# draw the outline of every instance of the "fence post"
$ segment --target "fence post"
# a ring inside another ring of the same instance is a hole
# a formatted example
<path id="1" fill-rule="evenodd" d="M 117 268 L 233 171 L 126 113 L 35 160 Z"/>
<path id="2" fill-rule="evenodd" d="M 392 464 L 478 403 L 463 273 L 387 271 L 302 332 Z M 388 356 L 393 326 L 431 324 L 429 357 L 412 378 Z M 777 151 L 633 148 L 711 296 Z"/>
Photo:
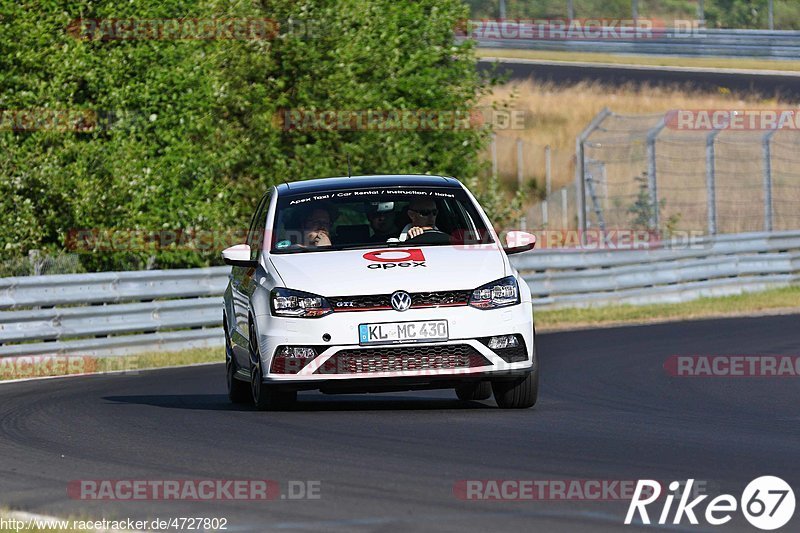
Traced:
<path id="1" fill-rule="evenodd" d="M 778 130 L 774 129 L 766 133 L 762 139 L 763 161 L 764 213 L 764 230 L 768 232 L 773 231 L 773 212 L 772 189 L 772 176 L 771 153 L 771 139 Z"/>
<path id="2" fill-rule="evenodd" d="M 586 140 L 591 134 L 612 112 L 605 106 L 576 139 L 576 167 L 575 175 L 576 197 L 578 220 L 578 228 L 580 235 L 581 244 L 585 244 L 584 240 L 586 236 L 587 225 L 586 208 L 585 167 L 585 148 L 584 144 Z"/>
<path id="3" fill-rule="evenodd" d="M 491 148 L 492 171 L 492 175 L 493 179 L 496 179 L 498 174 L 497 147 L 497 137 L 496 133 L 492 133 Z"/>
<path id="4" fill-rule="evenodd" d="M 562 220 L 562 230 L 567 230 L 569 226 L 568 213 L 568 199 L 567 188 L 565 187 L 561 189 L 561 198 Z"/>
<path id="5" fill-rule="evenodd" d="M 32 275 L 37 276 L 42 274 L 43 261 L 41 259 L 41 255 L 40 250 L 36 249 L 32 249 L 28 251 L 28 258 L 32 268 Z"/>
<path id="6" fill-rule="evenodd" d="M 522 193 L 524 181 L 523 143 L 522 139 L 517 138 L 516 142 L 517 154 L 517 177 L 518 191 Z M 524 213 L 520 216 L 519 227 L 522 231 L 527 229 L 527 219 Z"/>
<path id="7" fill-rule="evenodd" d="M 598 198 L 598 188 L 602 188 L 602 180 L 595 177 L 596 173 L 603 177 L 605 173 L 605 166 L 602 162 L 595 160 L 590 160 L 594 169 L 599 169 L 599 171 L 595 173 L 594 171 L 590 170 L 586 174 L 585 183 L 592 201 L 592 204 L 598 224 L 602 233 L 605 234 L 606 230 L 605 219 L 603 212 L 603 209 Z"/>
<path id="8" fill-rule="evenodd" d="M 708 231 L 709 235 L 716 235 L 717 231 L 716 208 L 715 168 L 715 150 L 714 146 L 715 140 L 721 131 L 717 129 L 708 134 L 706 138 L 706 179 L 707 199 L 708 221 Z"/>
<path id="9" fill-rule="evenodd" d="M 704 21 L 705 19 L 704 2 L 704 0 L 698 0 L 697 9 L 697 17 L 698 21 Z"/>
<path id="10" fill-rule="evenodd" d="M 552 178 L 551 169 L 551 149 L 550 145 L 545 145 L 545 178 L 546 194 L 548 197 L 551 193 Z"/>
<path id="11" fill-rule="evenodd" d="M 662 117 L 656 125 L 647 134 L 647 149 L 648 171 L 648 185 L 652 209 L 650 220 L 650 229 L 658 231 L 660 224 L 660 215 L 656 168 L 656 139 L 666 124 L 665 117 Z"/>
<path id="12" fill-rule="evenodd" d="M 575 17 L 574 9 L 573 0 L 567 0 L 567 15 L 568 19 L 574 19 Z"/>
<path id="13" fill-rule="evenodd" d="M 774 30 L 774 4 L 773 0 L 768 0 L 768 18 L 769 30 Z"/>
<path id="14" fill-rule="evenodd" d="M 638 17 L 638 0 L 632 0 L 632 4 L 631 9 L 634 26 L 636 26 Z"/>
<path id="15" fill-rule="evenodd" d="M 548 203 L 551 195 L 551 150 L 550 145 L 545 145 L 545 198 L 542 204 L 542 214 L 543 224 L 546 228 L 549 222 L 549 207 Z"/>

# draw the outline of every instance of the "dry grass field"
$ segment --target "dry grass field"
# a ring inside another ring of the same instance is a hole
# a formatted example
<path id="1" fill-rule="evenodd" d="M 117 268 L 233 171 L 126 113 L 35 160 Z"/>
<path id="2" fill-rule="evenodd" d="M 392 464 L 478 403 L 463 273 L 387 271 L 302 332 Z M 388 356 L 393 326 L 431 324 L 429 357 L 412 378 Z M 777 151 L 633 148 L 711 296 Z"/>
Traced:
<path id="1" fill-rule="evenodd" d="M 646 115 L 664 113 L 673 109 L 709 109 L 724 108 L 769 109 L 791 106 L 790 102 L 752 98 L 744 99 L 735 97 L 723 89 L 716 93 L 691 93 L 684 90 L 658 87 L 611 87 L 596 83 L 582 83 L 566 87 L 527 81 L 510 83 L 498 88 L 484 100 L 483 105 L 506 105 L 511 109 L 525 110 L 528 114 L 524 130 L 497 130 L 499 175 L 512 182 L 516 176 L 516 155 L 515 140 L 520 137 L 526 143 L 525 166 L 528 176 L 541 178 L 544 174 L 544 147 L 549 144 L 554 152 L 552 165 L 554 189 L 572 182 L 574 175 L 575 139 L 604 106 L 621 115 Z"/>
<path id="2" fill-rule="evenodd" d="M 517 173 L 516 139 L 523 139 L 523 174 L 530 204 L 535 203 L 544 186 L 546 144 L 552 148 L 552 187 L 554 191 L 574 183 L 575 161 L 575 138 L 605 106 L 618 115 L 636 117 L 614 119 L 603 125 L 610 130 L 594 138 L 599 142 L 586 152 L 589 157 L 606 162 L 607 186 L 606 208 L 623 213 L 635 199 L 638 185 L 633 178 L 646 170 L 643 136 L 662 113 L 676 109 L 771 109 L 797 107 L 797 103 L 754 97 L 744 98 L 735 96 L 725 89 L 714 92 L 691 92 L 678 88 L 650 87 L 611 87 L 595 83 L 582 83 L 566 87 L 527 81 L 505 84 L 484 99 L 483 105 L 505 105 L 510 109 L 527 111 L 525 129 L 497 130 L 498 174 L 509 190 L 516 189 Z M 716 139 L 719 230 L 724 232 L 758 230 L 763 227 L 763 184 L 760 132 L 724 132 Z M 664 216 L 678 215 L 687 229 L 704 228 L 706 215 L 705 190 L 705 132 L 686 132 L 666 129 L 659 137 L 658 156 L 659 190 L 667 200 Z M 773 157 L 774 205 L 777 229 L 796 227 L 799 222 L 795 208 L 800 202 L 800 132 L 778 132 L 774 139 Z"/>

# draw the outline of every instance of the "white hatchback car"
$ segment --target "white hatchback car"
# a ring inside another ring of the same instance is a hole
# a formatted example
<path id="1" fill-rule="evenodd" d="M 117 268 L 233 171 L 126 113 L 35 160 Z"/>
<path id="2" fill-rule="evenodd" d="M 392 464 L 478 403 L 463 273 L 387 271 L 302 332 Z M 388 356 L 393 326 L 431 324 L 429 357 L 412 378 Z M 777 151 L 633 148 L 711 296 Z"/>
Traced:
<path id="1" fill-rule="evenodd" d="M 224 297 L 223 325 L 226 338 L 226 363 L 229 398 L 234 402 L 254 402 L 259 409 L 282 407 L 294 401 L 298 390 L 317 389 L 325 393 L 380 392 L 453 387 L 461 400 L 486 400 L 493 394 L 500 408 L 529 408 L 537 402 L 538 367 L 530 290 L 506 255 L 533 249 L 536 237 L 525 232 L 508 232 L 504 248 L 487 217 L 471 193 L 457 179 L 435 176 L 396 175 L 331 178 L 288 183 L 270 189 L 260 202 L 250 224 L 247 242 L 223 250 L 224 261 L 233 267 Z"/>

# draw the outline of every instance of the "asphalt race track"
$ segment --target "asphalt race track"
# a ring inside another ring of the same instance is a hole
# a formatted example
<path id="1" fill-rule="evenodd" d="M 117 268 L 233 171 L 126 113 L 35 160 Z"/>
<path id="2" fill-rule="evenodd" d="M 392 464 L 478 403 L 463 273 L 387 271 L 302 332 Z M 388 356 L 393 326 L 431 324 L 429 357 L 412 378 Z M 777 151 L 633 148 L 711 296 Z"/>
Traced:
<path id="1" fill-rule="evenodd" d="M 540 81 L 548 81 L 558 84 L 573 84 L 583 81 L 595 81 L 614 86 L 622 86 L 628 84 L 658 86 L 681 86 L 693 90 L 716 91 L 724 89 L 743 95 L 755 93 L 767 98 L 779 96 L 790 101 L 800 98 L 800 75 L 795 72 L 717 70 L 700 68 L 635 66 L 541 61 L 530 61 L 514 59 L 502 59 L 495 72 L 508 76 L 512 80 L 524 80 L 530 78 Z M 485 71 L 493 68 L 493 61 L 485 59 L 479 61 L 479 70 Z"/>
<path id="2" fill-rule="evenodd" d="M 300 393 L 298 410 L 283 412 L 259 412 L 227 403 L 222 365 L 140 372 L 135 375 L 83 377 L 0 384 L 0 505 L 49 515 L 143 519 L 194 516 L 228 518 L 228 531 L 610 531 L 651 529 L 655 526 L 623 526 L 626 501 L 464 501 L 453 496 L 457 480 L 506 479 L 705 480 L 709 493 L 729 492 L 738 499 L 749 480 L 769 474 L 784 478 L 797 492 L 800 487 L 800 413 L 800 378 L 680 378 L 667 376 L 662 364 L 671 355 L 754 354 L 800 354 L 800 315 L 703 321 L 547 334 L 538 338 L 543 377 L 539 404 L 532 410 L 502 411 L 492 401 L 459 403 L 451 391 L 414 392 L 379 395 L 326 396 L 315 392 Z M 320 499 L 260 501 L 84 501 L 67 498 L 67 482 L 82 479 L 267 479 L 279 481 L 283 492 L 290 480 L 321 480 Z M 756 531 L 737 511 L 734 521 L 723 527 L 700 525 L 661 526 L 669 531 Z M 784 530 L 797 530 L 797 513 Z M 659 516 L 661 506 L 652 509 L 651 518 Z"/>

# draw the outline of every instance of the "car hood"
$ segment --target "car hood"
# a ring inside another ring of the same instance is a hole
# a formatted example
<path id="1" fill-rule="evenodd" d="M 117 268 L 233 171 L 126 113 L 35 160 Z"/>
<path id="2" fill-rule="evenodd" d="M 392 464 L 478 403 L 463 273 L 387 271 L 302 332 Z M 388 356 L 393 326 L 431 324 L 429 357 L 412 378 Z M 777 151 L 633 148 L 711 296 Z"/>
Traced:
<path id="1" fill-rule="evenodd" d="M 508 275 L 504 253 L 496 244 L 464 247 L 450 246 L 431 246 L 415 248 L 383 248 L 270 255 L 270 260 L 287 287 L 326 296 L 340 296 L 390 293 L 397 290 L 412 292 L 427 292 L 447 290 L 468 290 Z"/>

